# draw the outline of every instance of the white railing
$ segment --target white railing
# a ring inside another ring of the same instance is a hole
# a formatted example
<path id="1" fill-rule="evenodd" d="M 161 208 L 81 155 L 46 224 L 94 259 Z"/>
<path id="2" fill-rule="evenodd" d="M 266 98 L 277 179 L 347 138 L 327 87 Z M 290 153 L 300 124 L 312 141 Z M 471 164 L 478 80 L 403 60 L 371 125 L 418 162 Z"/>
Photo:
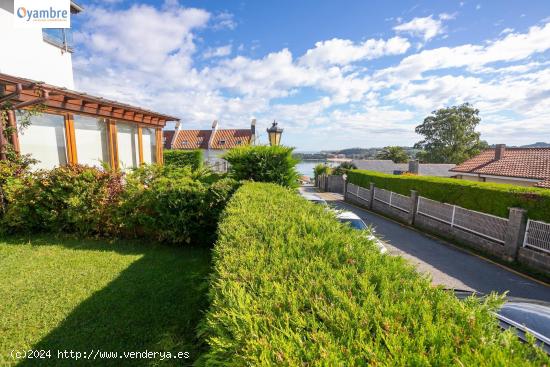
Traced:
<path id="1" fill-rule="evenodd" d="M 355 196 L 365 201 L 369 202 L 370 200 L 370 190 L 357 185 L 351 184 L 353 183 L 348 183 L 347 188 L 347 193 Z"/>
<path id="2" fill-rule="evenodd" d="M 405 212 L 410 212 L 410 202 L 411 198 L 388 190 L 376 188 L 374 190 L 374 200 L 381 202 Z"/>
<path id="3" fill-rule="evenodd" d="M 550 224 L 544 222 L 531 220 L 529 219 L 527 223 L 523 245 L 523 247 L 528 247 L 536 249 L 545 252 L 550 253 Z"/>
<path id="4" fill-rule="evenodd" d="M 508 219 L 488 214 L 466 209 L 458 206 L 442 203 L 422 197 L 419 197 L 417 209 L 417 213 L 437 220 L 448 224 L 452 227 L 460 228 L 487 238 L 502 244 L 504 244 L 505 240 L 506 231 L 508 224 Z"/>

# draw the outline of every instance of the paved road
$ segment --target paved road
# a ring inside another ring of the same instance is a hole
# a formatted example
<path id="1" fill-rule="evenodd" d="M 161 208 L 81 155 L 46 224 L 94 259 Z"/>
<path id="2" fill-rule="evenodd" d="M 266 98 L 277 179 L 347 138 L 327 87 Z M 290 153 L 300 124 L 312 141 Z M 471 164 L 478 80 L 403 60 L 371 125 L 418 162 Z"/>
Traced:
<path id="1" fill-rule="evenodd" d="M 550 302 L 550 287 L 525 277 L 439 240 L 421 233 L 371 212 L 346 203 L 342 201 L 342 195 L 331 193 L 316 193 L 335 207 L 355 212 L 368 224 L 374 227 L 377 236 L 386 242 L 388 250 L 392 254 L 402 256 L 416 266 L 419 271 L 431 274 L 433 284 L 441 284 L 450 288 L 472 290 L 484 293 L 495 291 L 500 293 L 508 291 L 510 296 L 522 297 L 542 300 Z M 314 191 L 314 187 L 303 187 L 301 191 Z"/>

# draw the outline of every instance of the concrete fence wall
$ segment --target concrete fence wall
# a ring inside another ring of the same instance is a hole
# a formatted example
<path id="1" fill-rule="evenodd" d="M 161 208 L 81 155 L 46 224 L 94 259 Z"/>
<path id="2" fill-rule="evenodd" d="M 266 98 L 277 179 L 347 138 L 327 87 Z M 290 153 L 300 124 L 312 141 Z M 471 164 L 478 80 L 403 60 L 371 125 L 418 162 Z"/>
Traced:
<path id="1" fill-rule="evenodd" d="M 421 197 L 413 190 L 408 197 L 390 191 L 375 187 L 372 182 L 368 188 L 359 186 L 346 182 L 339 176 L 343 188 L 341 189 L 340 182 L 326 176 L 321 179 L 319 188 L 324 191 L 344 193 L 345 200 L 372 211 L 377 212 L 406 224 L 414 226 L 426 232 L 432 233 L 458 242 L 505 261 L 510 262 L 516 262 L 543 273 L 550 274 L 550 224 L 537 222 L 537 227 L 531 224 L 531 231 L 527 236 L 528 225 L 527 211 L 519 208 L 510 208 L 508 218 L 503 218 L 462 208 L 457 206 L 442 203 Z"/>

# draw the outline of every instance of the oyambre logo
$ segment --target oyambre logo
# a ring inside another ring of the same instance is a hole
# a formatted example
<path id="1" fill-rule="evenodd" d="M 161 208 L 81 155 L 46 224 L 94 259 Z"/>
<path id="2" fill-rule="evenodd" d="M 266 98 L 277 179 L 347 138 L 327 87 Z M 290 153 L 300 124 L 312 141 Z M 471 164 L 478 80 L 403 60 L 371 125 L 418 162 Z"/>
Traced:
<path id="1" fill-rule="evenodd" d="M 14 22 L 17 27 L 59 28 L 70 28 L 70 0 L 14 0 Z"/>

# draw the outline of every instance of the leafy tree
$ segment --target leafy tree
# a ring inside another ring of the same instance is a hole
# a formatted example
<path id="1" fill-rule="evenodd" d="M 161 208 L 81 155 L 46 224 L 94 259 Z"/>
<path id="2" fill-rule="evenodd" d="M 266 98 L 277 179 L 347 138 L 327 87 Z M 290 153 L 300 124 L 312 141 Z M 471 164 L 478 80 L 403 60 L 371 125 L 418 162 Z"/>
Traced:
<path id="1" fill-rule="evenodd" d="M 348 171 L 353 169 L 357 169 L 357 166 L 351 162 L 342 162 L 339 166 L 334 169 L 332 173 L 334 175 L 342 175 L 346 173 Z"/>
<path id="2" fill-rule="evenodd" d="M 415 131 L 424 137 L 423 140 L 415 144 L 415 148 L 423 150 L 416 157 L 423 161 L 434 163 L 451 163 L 458 164 L 478 154 L 489 145 L 484 141 L 480 140 L 480 133 L 475 130 L 480 121 L 479 114 L 479 110 L 474 108 L 469 103 L 465 103 L 459 106 L 448 107 L 433 111 L 431 115 L 425 118 L 422 124 L 417 126 Z"/>
<path id="3" fill-rule="evenodd" d="M 395 146 L 387 146 L 382 149 L 377 155 L 377 159 L 391 160 L 395 163 L 407 163 L 410 158 L 409 156 L 403 147 Z"/>

